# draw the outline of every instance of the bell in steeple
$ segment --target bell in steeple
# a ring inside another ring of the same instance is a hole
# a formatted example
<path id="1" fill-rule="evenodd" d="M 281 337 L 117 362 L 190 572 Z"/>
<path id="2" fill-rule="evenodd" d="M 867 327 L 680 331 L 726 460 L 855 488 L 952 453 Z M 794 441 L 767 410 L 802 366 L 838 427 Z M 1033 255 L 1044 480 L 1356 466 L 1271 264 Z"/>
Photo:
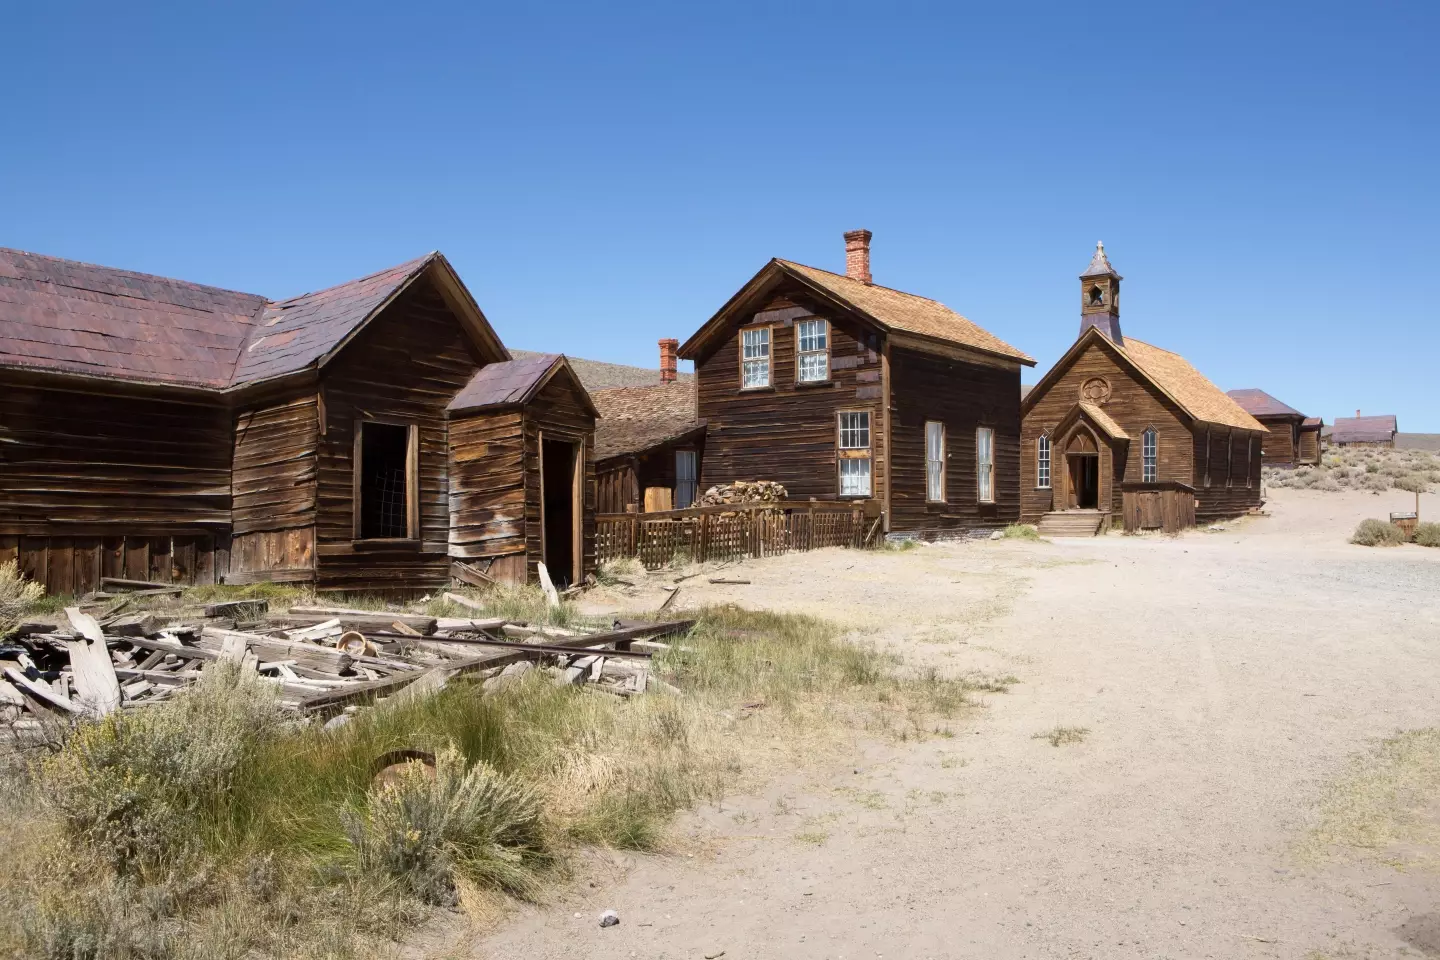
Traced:
<path id="1" fill-rule="evenodd" d="M 1088 268 L 1080 276 L 1082 299 L 1081 336 L 1091 326 L 1097 327 L 1117 345 L 1123 345 L 1119 316 L 1119 296 L 1121 276 L 1114 270 L 1105 253 L 1103 242 L 1099 242 Z"/>

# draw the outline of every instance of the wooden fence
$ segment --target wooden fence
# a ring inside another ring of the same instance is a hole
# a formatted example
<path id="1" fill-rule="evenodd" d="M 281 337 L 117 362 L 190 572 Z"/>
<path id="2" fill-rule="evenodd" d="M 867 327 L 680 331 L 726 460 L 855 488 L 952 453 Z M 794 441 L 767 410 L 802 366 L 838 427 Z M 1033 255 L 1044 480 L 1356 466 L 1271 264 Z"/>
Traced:
<path id="1" fill-rule="evenodd" d="M 1141 530 L 1160 529 L 1167 533 L 1174 533 L 1196 525 L 1196 502 L 1194 488 L 1179 482 L 1155 483 L 1122 483 L 1122 509 L 1124 529 L 1127 533 Z"/>
<path id="2" fill-rule="evenodd" d="M 883 525 L 878 501 L 786 501 L 773 504 L 716 506 L 648 513 L 598 514 L 596 520 L 596 554 L 598 563 L 635 556 L 648 569 L 660 568 L 678 559 L 698 562 L 734 560 L 837 546 L 860 548 L 875 545 L 881 538 Z"/>

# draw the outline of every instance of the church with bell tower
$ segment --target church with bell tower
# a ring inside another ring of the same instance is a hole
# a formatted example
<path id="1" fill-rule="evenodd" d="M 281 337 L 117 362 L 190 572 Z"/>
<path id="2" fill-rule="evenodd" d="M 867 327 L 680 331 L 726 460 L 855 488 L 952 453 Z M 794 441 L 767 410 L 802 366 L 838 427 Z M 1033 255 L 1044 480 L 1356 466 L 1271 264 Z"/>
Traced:
<path id="1" fill-rule="evenodd" d="M 1037 523 L 1046 536 L 1094 536 L 1112 529 L 1171 531 L 1202 522 L 1241 515 L 1260 506 L 1261 445 L 1267 429 L 1180 355 L 1123 335 L 1120 320 L 1120 277 L 1102 243 L 1098 243 L 1089 264 L 1079 277 L 1080 322 L 1077 340 L 1022 400 L 1021 473 L 1021 511 L 1024 522 Z"/>

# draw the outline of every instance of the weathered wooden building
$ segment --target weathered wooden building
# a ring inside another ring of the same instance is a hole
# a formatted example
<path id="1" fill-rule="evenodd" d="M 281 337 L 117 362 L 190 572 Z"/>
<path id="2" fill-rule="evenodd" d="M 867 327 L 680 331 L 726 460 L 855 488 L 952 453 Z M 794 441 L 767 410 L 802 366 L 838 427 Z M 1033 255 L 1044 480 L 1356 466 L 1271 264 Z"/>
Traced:
<path id="1" fill-rule="evenodd" d="M 1263 440 L 1262 461 L 1265 466 L 1290 467 L 1305 464 L 1319 464 L 1320 452 L 1319 436 L 1322 424 L 1318 418 L 1310 418 L 1260 389 L 1249 388 L 1228 391 L 1228 395 L 1243 409 L 1268 429 L 1268 433 Z"/>
<path id="2" fill-rule="evenodd" d="M 679 355 L 696 363 L 697 417 L 707 423 L 699 486 L 744 479 L 782 482 L 792 498 L 879 500 L 890 531 L 934 531 L 997 525 L 1015 521 L 1020 513 L 1020 370 L 1034 360 L 937 301 L 874 284 L 870 268 L 870 232 L 846 233 L 846 271 L 843 275 L 779 259 L 770 261 L 679 349 Z"/>
<path id="3" fill-rule="evenodd" d="M 591 394 L 602 416 L 595 433 L 598 513 L 642 512 L 689 508 L 698 499 L 699 466 L 703 456 L 706 423 L 698 417 L 694 378 L 681 380 L 677 372 L 677 339 L 660 340 L 659 383 L 596 390 Z"/>
<path id="4" fill-rule="evenodd" d="M 494 559 L 451 525 L 450 403 L 485 367 L 509 361 L 509 354 L 448 262 L 438 253 L 338 286 L 283 301 L 176 280 L 0 249 L 0 561 L 17 557 L 24 571 L 56 592 L 88 591 L 103 576 L 198 583 L 273 580 L 309 582 L 324 590 L 426 590 L 447 582 L 452 554 L 491 563 Z M 464 518 L 488 509 L 505 515 L 509 503 L 486 508 L 474 491 L 459 503 Z M 556 429 L 580 436 L 587 430 L 582 416 Z M 521 458 L 542 455 L 528 437 Z"/>
<path id="5" fill-rule="evenodd" d="M 1022 516 L 1048 533 L 1092 535 L 1123 519 L 1127 528 L 1176 528 L 1196 522 L 1243 514 L 1261 503 L 1261 450 L 1267 429 L 1180 356 L 1121 334 L 1119 306 L 1120 278 L 1100 245 L 1081 278 L 1081 334 L 1067 352 L 1026 395 L 1023 404 L 1023 454 Z"/>
<path id="6" fill-rule="evenodd" d="M 1330 434 L 1330 443 L 1340 447 L 1360 447 L 1393 448 L 1398 430 L 1397 418 L 1393 415 L 1377 415 L 1363 416 L 1358 409 L 1354 418 L 1336 418 Z"/>

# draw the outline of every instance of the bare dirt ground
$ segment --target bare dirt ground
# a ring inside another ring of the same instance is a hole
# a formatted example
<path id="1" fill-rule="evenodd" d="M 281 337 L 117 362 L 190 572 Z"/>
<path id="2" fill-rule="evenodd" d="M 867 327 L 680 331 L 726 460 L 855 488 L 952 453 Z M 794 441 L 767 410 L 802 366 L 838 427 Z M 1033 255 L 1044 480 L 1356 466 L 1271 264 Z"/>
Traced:
<path id="1" fill-rule="evenodd" d="M 680 824 L 694 854 L 602 857 L 551 905 L 523 910 L 487 938 L 461 937 L 438 956 L 553 958 L 920 958 L 1344 958 L 1440 955 L 1439 875 L 1392 857 L 1303 854 L 1321 800 L 1353 760 L 1399 730 L 1436 726 L 1440 712 L 1440 550 L 1361 548 L 1345 543 L 1356 521 L 1413 506 L 1413 495 L 1280 491 L 1269 502 L 1274 515 L 1175 539 L 1157 537 L 952 544 L 895 552 L 824 551 L 746 563 L 723 573 L 753 580 L 750 586 L 711 586 L 703 575 L 686 581 L 678 606 L 719 602 L 811 612 L 846 622 L 917 664 L 1014 674 L 1021 682 L 953 729 L 918 743 L 857 742 L 847 763 L 794 772 L 762 792 L 694 813 Z M 1058 727 L 1084 728 L 1083 741 L 1056 746 L 1039 736 Z M 601 930 L 595 918 L 612 906 L 621 925 Z M 1440 518 L 1440 497 L 1429 496 L 1421 511 Z"/>

